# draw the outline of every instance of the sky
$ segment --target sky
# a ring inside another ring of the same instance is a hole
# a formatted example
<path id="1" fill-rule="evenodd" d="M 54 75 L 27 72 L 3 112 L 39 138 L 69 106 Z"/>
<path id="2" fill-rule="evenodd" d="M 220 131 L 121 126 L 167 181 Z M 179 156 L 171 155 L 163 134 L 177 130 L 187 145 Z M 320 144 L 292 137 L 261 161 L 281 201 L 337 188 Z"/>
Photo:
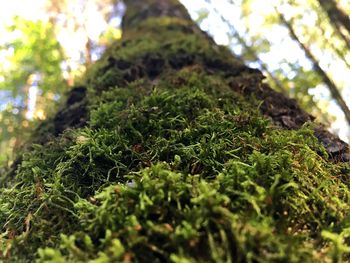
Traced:
<path id="1" fill-rule="evenodd" d="M 0 45 L 13 36 L 6 33 L 5 26 L 11 23 L 13 15 L 17 15 L 27 19 L 35 20 L 40 19 L 47 19 L 44 10 L 46 0 L 0 0 L 0 41 Z M 285 57 L 288 61 L 295 62 L 296 57 L 300 63 L 306 67 L 310 67 L 310 63 L 306 59 L 299 47 L 292 41 L 288 41 L 288 33 L 284 30 L 276 28 L 269 32 L 262 33 L 268 35 L 271 42 L 275 42 L 276 46 L 271 53 L 260 58 L 267 63 L 272 70 L 281 66 L 276 58 Z M 82 32 L 65 32 L 63 31 L 58 33 L 58 38 L 61 44 L 66 48 L 68 57 L 75 61 L 71 66 L 73 69 L 78 66 L 79 59 L 77 50 L 86 44 Z M 210 32 L 217 43 L 223 45 L 231 44 L 227 35 L 228 28 L 222 22 L 220 17 L 212 12 L 204 23 L 201 24 L 202 29 Z M 88 19 L 85 17 L 80 17 L 81 20 L 86 22 L 86 27 L 89 35 L 92 39 L 96 39 L 99 34 L 107 25 L 103 18 L 97 15 L 93 5 L 88 8 Z M 240 18 L 240 10 L 228 4 L 228 0 L 215 0 L 215 6 L 219 12 L 239 30 L 245 26 Z M 338 133 L 342 139 L 348 141 L 349 135 L 349 127 L 346 123 L 343 114 L 336 104 L 333 101 L 329 109 L 333 114 L 337 116 L 337 121 L 333 123 L 331 127 L 334 132 Z M 255 5 L 253 9 L 257 10 L 250 22 L 253 28 L 261 29 L 262 19 L 263 15 L 270 12 L 273 7 L 265 1 L 253 1 Z M 210 9 L 210 5 L 207 4 L 205 0 L 180 0 L 188 9 L 191 15 L 194 19 L 198 19 L 198 11 L 206 7 Z M 348 83 L 348 72 L 344 65 L 335 65 L 331 63 L 332 58 L 330 56 L 329 63 L 331 64 L 330 69 L 340 83 Z M 312 90 L 316 97 L 321 99 L 329 96 L 328 90 L 321 86 Z M 31 92 L 31 108 L 35 107 L 35 101 L 36 91 L 34 86 Z M 350 98 L 350 86 L 349 84 L 343 93 L 345 99 Z M 0 62 L 4 63 L 3 58 L 6 54 L 0 51 Z M 232 46 L 233 51 L 239 53 L 240 49 L 239 46 Z M 4 97 L 0 94 L 0 103 Z M 284 10 L 285 13 L 288 17 L 288 10 Z M 97 54 L 93 59 L 98 59 Z M 304 19 L 313 19 L 307 17 Z"/>

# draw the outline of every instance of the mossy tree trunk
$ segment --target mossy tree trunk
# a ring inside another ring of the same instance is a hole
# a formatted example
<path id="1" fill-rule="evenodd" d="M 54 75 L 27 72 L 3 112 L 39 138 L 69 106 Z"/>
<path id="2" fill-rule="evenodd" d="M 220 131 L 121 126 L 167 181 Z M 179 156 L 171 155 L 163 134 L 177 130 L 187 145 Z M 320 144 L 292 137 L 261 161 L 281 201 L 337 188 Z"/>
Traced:
<path id="1" fill-rule="evenodd" d="M 0 196 L 0 217 L 2 258 L 7 261 L 73 262 L 322 262 L 326 259 L 340 261 L 346 258 L 350 192 L 349 164 L 333 162 L 348 159 L 346 144 L 314 124 L 304 125 L 313 118 L 301 110 L 295 102 L 272 90 L 263 81 L 263 75 L 258 71 L 247 67 L 226 49 L 217 45 L 191 21 L 184 7 L 174 0 L 129 0 L 123 25 L 124 33 L 123 41 L 110 47 L 101 59 L 89 70 L 80 86 L 73 89 L 59 112 L 40 126 L 32 138 L 34 142 L 15 163 L 16 167 L 2 181 Z"/>

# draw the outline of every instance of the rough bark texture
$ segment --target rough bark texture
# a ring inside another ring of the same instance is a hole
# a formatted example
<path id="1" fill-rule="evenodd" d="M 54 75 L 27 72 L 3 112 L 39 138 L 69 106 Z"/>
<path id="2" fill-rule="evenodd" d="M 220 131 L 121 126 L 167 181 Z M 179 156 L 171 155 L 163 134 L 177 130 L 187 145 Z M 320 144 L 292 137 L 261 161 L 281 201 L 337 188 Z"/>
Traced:
<path id="1" fill-rule="evenodd" d="M 2 259 L 9 262 L 78 262 L 322 262 L 326 260 L 344 260 L 347 256 L 341 248 L 347 246 L 347 240 L 333 238 L 347 236 L 350 204 L 349 164 L 331 162 L 329 156 L 346 158 L 345 144 L 315 124 L 304 124 L 313 118 L 301 110 L 295 102 L 272 90 L 263 81 L 263 75 L 232 56 L 228 49 L 218 46 L 190 20 L 186 10 L 175 0 L 130 0 L 123 26 L 125 30 L 122 42 L 114 44 L 87 73 L 84 83 L 70 92 L 65 103 L 55 116 L 41 125 L 34 136 L 37 144 L 30 147 L 17 162 L 11 176 L 2 180 L 0 196 L 0 214 Z M 325 145 L 326 149 L 316 140 L 315 135 Z"/>
<path id="2" fill-rule="evenodd" d="M 134 30 L 149 18 L 166 17 L 174 17 L 188 21 L 192 21 L 190 17 L 183 5 L 181 5 L 178 1 L 170 0 L 158 0 L 136 1 L 129 0 L 125 1 L 126 6 L 127 4 L 128 11 L 123 19 L 123 28 L 127 34 L 127 31 Z"/>

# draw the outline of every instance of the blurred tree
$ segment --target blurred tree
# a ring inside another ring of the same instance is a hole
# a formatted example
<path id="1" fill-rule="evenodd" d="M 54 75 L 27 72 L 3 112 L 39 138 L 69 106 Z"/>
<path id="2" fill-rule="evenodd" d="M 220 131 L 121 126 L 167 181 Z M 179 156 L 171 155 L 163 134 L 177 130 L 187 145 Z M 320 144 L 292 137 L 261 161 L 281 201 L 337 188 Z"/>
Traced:
<path id="1" fill-rule="evenodd" d="M 10 50 L 12 54 L 8 57 L 9 61 L 9 67 L 1 67 L 1 75 L 7 80 L 1 83 L 1 89 L 11 90 L 13 94 L 20 94 L 30 82 L 34 82 L 29 78 L 34 75 L 38 75 L 38 84 L 43 92 L 57 92 L 58 87 L 64 82 L 62 76 L 60 65 L 64 57 L 63 53 L 55 36 L 53 28 L 51 24 L 40 21 L 29 21 L 16 17 L 12 25 L 8 28 L 14 35 L 13 40 L 5 44 L 2 49 Z"/>
<path id="2" fill-rule="evenodd" d="M 0 82 L 0 95 L 5 99 L 1 102 L 0 115 L 0 129 L 1 159 L 11 155 L 11 148 L 18 146 L 25 136 L 25 131 L 30 130 L 33 119 L 44 119 L 56 108 L 51 105 L 66 91 L 66 87 L 74 84 L 75 79 L 81 76 L 92 62 L 98 58 L 106 46 L 112 41 L 121 37 L 120 22 L 120 14 L 123 10 L 115 3 L 119 1 L 110 0 L 98 1 L 94 0 L 78 1 L 46 1 L 47 21 L 28 21 L 17 17 L 13 18 L 13 23 L 8 29 L 9 34 L 13 35 L 12 39 L 1 47 L 1 52 L 6 53 L 6 62 L 0 68 L 0 76 L 4 81 Z"/>
<path id="3" fill-rule="evenodd" d="M 46 11 L 52 24 L 54 25 L 56 33 L 66 52 L 66 61 L 69 71 L 67 72 L 70 85 L 74 85 L 74 79 L 82 75 L 90 64 L 98 58 L 102 50 L 108 45 L 110 41 L 121 37 L 121 33 L 118 16 L 120 16 L 120 10 L 118 9 L 117 0 L 103 0 L 101 1 L 93 0 L 56 1 L 47 1 Z"/>
<path id="4" fill-rule="evenodd" d="M 342 96 L 337 86 L 336 85 L 322 68 L 319 62 L 308 47 L 303 43 L 301 41 L 297 35 L 291 23 L 287 21 L 283 14 L 281 14 L 276 8 L 276 11 L 281 20 L 282 24 L 288 28 L 291 38 L 297 42 L 301 48 L 305 53 L 306 57 L 310 60 L 315 70 L 319 75 L 330 91 L 333 98 L 337 103 L 342 110 L 345 115 L 347 121 L 350 126 L 350 110 Z"/>
<path id="5" fill-rule="evenodd" d="M 31 121 L 36 118 L 43 119 L 48 114 L 54 110 L 53 103 L 58 96 L 64 92 L 65 83 L 60 65 L 64 58 L 62 50 L 55 36 L 53 28 L 51 24 L 40 21 L 28 21 L 17 17 L 13 20 L 13 24 L 8 29 L 13 35 L 12 39 L 0 47 L 2 52 L 7 52 L 6 63 L 0 64 L 0 75 L 3 81 L 0 84 L 0 90 L 5 98 L 1 102 L 0 121 L 0 135 L 2 159 L 11 152 L 7 149 L 9 146 L 18 147 L 24 139 L 25 140 L 27 131 L 31 125 Z"/>
<path id="6" fill-rule="evenodd" d="M 350 20 L 349 15 L 347 15 L 344 11 L 339 8 L 335 0 L 318 0 L 318 1 L 320 5 L 325 11 L 329 17 L 330 21 L 334 26 L 338 33 L 343 39 L 346 43 L 348 48 L 350 49 Z M 346 31 L 348 32 L 343 32 Z"/>

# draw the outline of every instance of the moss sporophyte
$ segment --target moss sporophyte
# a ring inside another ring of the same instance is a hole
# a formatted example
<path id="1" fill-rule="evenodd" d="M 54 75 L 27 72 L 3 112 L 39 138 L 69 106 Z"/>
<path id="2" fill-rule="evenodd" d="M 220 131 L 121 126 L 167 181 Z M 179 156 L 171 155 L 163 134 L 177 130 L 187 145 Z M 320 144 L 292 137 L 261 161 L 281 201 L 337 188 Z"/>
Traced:
<path id="1" fill-rule="evenodd" d="M 160 18 L 150 0 L 149 14 L 145 11 L 139 23 L 126 14 L 129 25 L 124 40 L 110 47 L 100 61 L 90 68 L 80 86 L 85 88 L 86 96 L 66 107 L 65 112 L 43 126 L 35 134 L 45 131 L 46 136 L 23 152 L 21 160 L 14 173 L 3 181 L 0 194 L 1 259 L 6 262 L 284 262 L 341 262 L 349 260 L 349 222 L 350 201 L 349 164 L 332 162 L 326 150 L 314 135 L 315 124 L 306 123 L 295 129 L 285 129 L 262 113 L 261 107 L 267 107 L 254 90 L 264 90 L 264 86 L 253 71 L 231 57 L 226 49 L 217 46 L 188 19 L 173 16 L 174 10 L 183 10 L 176 1 L 163 1 L 165 10 Z M 65 116 L 79 107 L 85 111 L 72 122 L 65 121 Z M 167 5 L 176 5 L 172 11 L 166 10 Z"/>

